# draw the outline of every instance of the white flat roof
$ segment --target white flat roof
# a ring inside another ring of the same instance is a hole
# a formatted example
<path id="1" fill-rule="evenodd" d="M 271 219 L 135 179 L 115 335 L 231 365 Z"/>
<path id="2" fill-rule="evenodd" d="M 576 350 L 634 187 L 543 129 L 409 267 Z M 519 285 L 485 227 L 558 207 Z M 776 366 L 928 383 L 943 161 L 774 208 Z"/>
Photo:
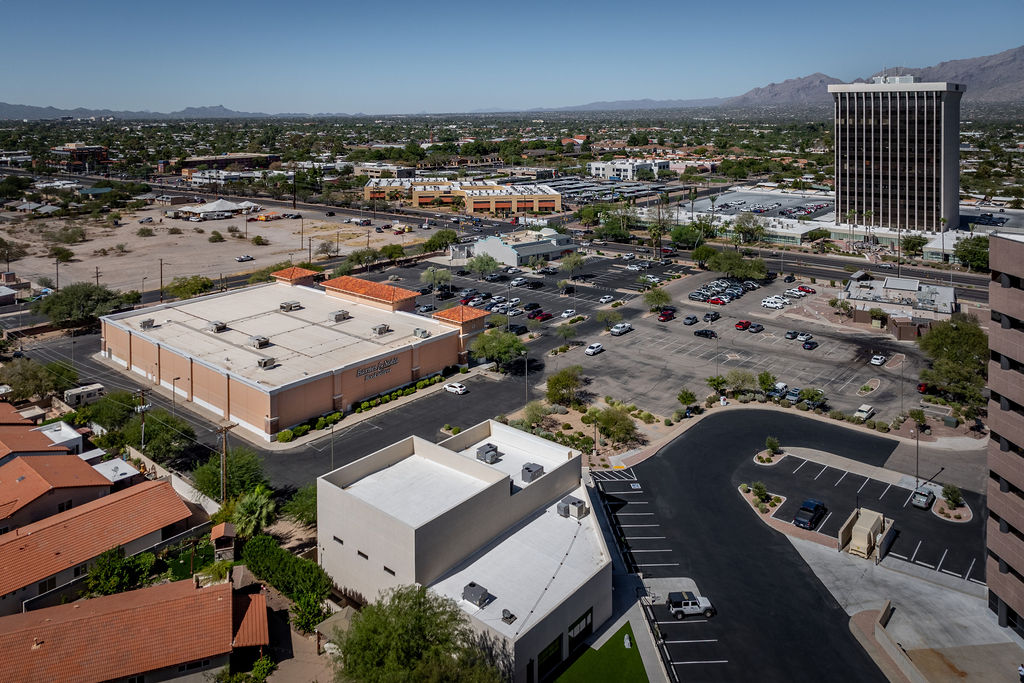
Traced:
<path id="1" fill-rule="evenodd" d="M 477 462 L 477 448 L 487 443 L 495 444 L 501 457 L 496 463 L 485 465 L 510 476 L 515 486 L 521 488 L 530 485 L 522 480 L 522 469 L 525 464 L 530 463 L 538 464 L 544 467 L 544 476 L 569 460 L 568 456 L 569 448 L 553 442 L 543 441 L 536 438 L 530 440 L 518 439 L 514 433 L 503 434 L 500 423 L 493 423 L 491 435 L 474 442 L 461 450 L 457 451 L 458 455 Z M 512 428 L 505 428 L 510 430 L 519 431 Z"/>
<path id="2" fill-rule="evenodd" d="M 376 471 L 345 487 L 346 492 L 388 514 L 413 528 L 417 528 L 487 487 L 490 483 L 420 455 L 413 454 L 388 467 Z"/>
<path id="3" fill-rule="evenodd" d="M 268 390 L 282 387 L 342 368 L 361 364 L 412 345 L 427 343 L 445 334 L 458 334 L 457 330 L 426 317 L 404 312 L 393 312 L 328 295 L 322 290 L 279 283 L 270 283 L 105 317 L 106 322 L 129 330 L 136 335 Z M 248 344 L 250 336 L 263 336 L 269 338 L 269 345 L 259 350 Z M 329 322 L 328 313 L 347 310 L 352 318 L 338 322 Z M 297 300 L 302 308 L 286 312 L 279 310 L 280 303 Z M 274 358 L 276 366 L 269 369 L 259 368 L 257 360 L 265 357 Z M 206 330 L 212 321 L 224 322 L 228 329 L 218 333 Z M 374 334 L 372 327 L 385 323 L 393 330 L 380 336 Z M 426 339 L 415 336 L 412 332 L 419 327 L 431 333 Z M 140 323 L 148 318 L 154 320 L 154 327 L 143 330 Z"/>
<path id="4" fill-rule="evenodd" d="M 1024 242 L 1024 234 L 1020 233 L 1013 233 L 997 231 L 990 232 L 990 237 L 997 237 L 1011 240 L 1020 242 Z"/>
<path id="5" fill-rule="evenodd" d="M 435 592 L 454 599 L 463 611 L 511 640 L 526 632 L 553 609 L 560 605 L 611 560 L 593 511 L 580 520 L 558 516 L 557 501 L 518 524 L 471 556 L 441 580 L 430 586 Z M 482 609 L 462 598 L 463 588 L 472 581 L 487 590 L 492 599 Z M 585 488 L 581 486 L 567 495 L 583 500 L 590 508 L 591 504 Z M 503 609 L 507 609 L 517 618 L 509 624 L 502 620 Z"/>

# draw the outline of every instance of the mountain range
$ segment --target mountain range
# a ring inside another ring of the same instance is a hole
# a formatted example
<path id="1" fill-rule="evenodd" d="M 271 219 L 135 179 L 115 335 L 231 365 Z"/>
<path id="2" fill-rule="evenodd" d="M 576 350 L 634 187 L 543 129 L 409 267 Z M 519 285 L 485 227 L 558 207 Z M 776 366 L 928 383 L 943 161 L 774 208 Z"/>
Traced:
<path id="1" fill-rule="evenodd" d="M 656 100 L 652 99 L 603 101 L 557 108 L 535 108 L 524 111 L 580 112 L 728 107 L 737 108 L 829 105 L 831 100 L 827 92 L 827 85 L 844 81 L 821 73 L 814 74 L 756 88 L 735 97 L 721 98 Z M 966 85 L 965 101 L 989 103 L 1024 103 L 1024 45 L 993 55 L 943 62 L 933 66 L 892 70 L 887 72 L 919 76 L 923 81 L 960 83 Z M 188 108 L 168 113 L 141 111 L 95 110 L 82 108 L 62 109 L 0 102 L 0 120 L 111 117 L 119 119 L 146 120 L 197 119 L 344 117 L 362 115 L 337 113 L 306 114 L 302 113 L 273 114 L 234 111 L 221 105 Z M 474 113 L 496 113 L 514 110 L 481 110 Z M 854 82 L 869 80 L 858 78 Z"/>

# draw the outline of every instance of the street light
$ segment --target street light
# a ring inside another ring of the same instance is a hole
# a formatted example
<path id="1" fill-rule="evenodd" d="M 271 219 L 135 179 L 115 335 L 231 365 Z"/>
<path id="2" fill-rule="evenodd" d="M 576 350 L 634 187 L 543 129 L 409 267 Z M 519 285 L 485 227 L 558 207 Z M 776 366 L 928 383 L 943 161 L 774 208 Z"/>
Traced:
<path id="1" fill-rule="evenodd" d="M 331 460 L 331 471 L 335 470 L 334 469 L 334 441 L 335 425 L 333 422 L 331 425 L 331 438 L 330 442 Z"/>
<path id="2" fill-rule="evenodd" d="M 176 387 L 175 382 L 181 379 L 180 375 L 176 377 L 172 378 L 172 417 L 175 417 L 176 393 Z"/>
<path id="3" fill-rule="evenodd" d="M 912 433 L 915 437 L 915 491 L 919 488 L 919 439 L 920 427 L 918 424 L 918 428 L 911 430 Z"/>
<path id="4" fill-rule="evenodd" d="M 145 281 L 148 279 L 148 276 L 143 276 L 141 284 L 140 297 L 140 304 L 144 304 Z"/>
<path id="5" fill-rule="evenodd" d="M 524 379 L 525 377 L 524 405 L 529 402 L 528 368 L 528 350 L 525 350 L 521 353 L 524 360 Z"/>

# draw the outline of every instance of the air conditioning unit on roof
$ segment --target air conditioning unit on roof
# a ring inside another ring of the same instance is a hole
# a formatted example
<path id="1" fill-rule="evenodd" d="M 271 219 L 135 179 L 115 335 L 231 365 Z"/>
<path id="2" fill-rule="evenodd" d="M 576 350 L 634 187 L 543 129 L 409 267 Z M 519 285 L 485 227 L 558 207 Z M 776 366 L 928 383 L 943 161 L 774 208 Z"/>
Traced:
<path id="1" fill-rule="evenodd" d="M 585 503 L 581 500 L 572 496 L 567 496 L 557 503 L 557 513 L 561 516 L 566 518 L 571 517 L 578 519 L 585 517 L 589 511 Z"/>
<path id="2" fill-rule="evenodd" d="M 346 310 L 339 310 L 328 313 L 328 318 L 329 322 L 337 323 L 351 318 L 351 314 Z"/>
<path id="3" fill-rule="evenodd" d="M 148 318 L 140 321 L 140 328 L 145 330 L 146 329 L 150 329 L 155 326 L 155 322 L 153 318 Z"/>
<path id="4" fill-rule="evenodd" d="M 216 333 L 222 332 L 226 330 L 227 326 L 224 322 L 220 321 L 211 321 L 207 326 L 207 330 Z"/>
<path id="5" fill-rule="evenodd" d="M 375 325 L 371 328 L 374 335 L 381 336 L 391 331 L 389 325 L 385 323 L 381 323 Z"/>
<path id="6" fill-rule="evenodd" d="M 268 369 L 273 367 L 277 364 L 275 358 L 271 357 L 262 357 L 257 360 L 257 364 L 259 368 Z"/>
<path id="7" fill-rule="evenodd" d="M 413 335 L 419 338 L 427 338 L 431 335 L 430 331 L 423 328 L 415 328 L 413 331 Z"/>
<path id="8" fill-rule="evenodd" d="M 288 301 L 280 303 L 279 307 L 280 311 L 285 312 L 291 311 L 298 310 L 302 308 L 301 304 L 297 301 Z"/>
<path id="9" fill-rule="evenodd" d="M 258 349 L 263 348 L 269 345 L 269 340 L 267 337 L 258 335 L 250 336 L 248 341 L 251 346 Z"/>

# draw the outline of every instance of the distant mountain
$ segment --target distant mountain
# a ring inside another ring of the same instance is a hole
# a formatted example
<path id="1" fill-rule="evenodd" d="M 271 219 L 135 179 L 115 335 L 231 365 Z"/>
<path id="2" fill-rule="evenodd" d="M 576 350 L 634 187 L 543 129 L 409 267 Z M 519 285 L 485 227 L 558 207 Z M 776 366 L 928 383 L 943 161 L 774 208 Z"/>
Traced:
<path id="1" fill-rule="evenodd" d="M 571 112 L 626 111 L 725 107 L 734 108 L 813 106 L 830 104 L 827 85 L 844 82 L 822 73 L 813 74 L 760 87 L 730 98 L 682 99 L 659 100 L 647 99 L 602 101 L 556 108 L 538 108 L 519 110 L 526 112 Z M 923 81 L 954 82 L 966 85 L 965 102 L 1008 103 L 1024 102 L 1024 45 L 994 55 L 945 62 L 929 67 L 900 69 L 899 73 L 918 75 Z M 67 116 L 75 118 L 106 117 L 157 120 L 184 119 L 283 118 L 320 118 L 358 116 L 362 114 L 304 114 L 300 113 L 274 114 L 234 111 L 221 105 L 186 108 L 172 113 L 57 108 L 0 103 L 0 119 L 54 119 Z M 479 109 L 472 113 L 495 113 L 516 111 L 497 109 Z"/>

